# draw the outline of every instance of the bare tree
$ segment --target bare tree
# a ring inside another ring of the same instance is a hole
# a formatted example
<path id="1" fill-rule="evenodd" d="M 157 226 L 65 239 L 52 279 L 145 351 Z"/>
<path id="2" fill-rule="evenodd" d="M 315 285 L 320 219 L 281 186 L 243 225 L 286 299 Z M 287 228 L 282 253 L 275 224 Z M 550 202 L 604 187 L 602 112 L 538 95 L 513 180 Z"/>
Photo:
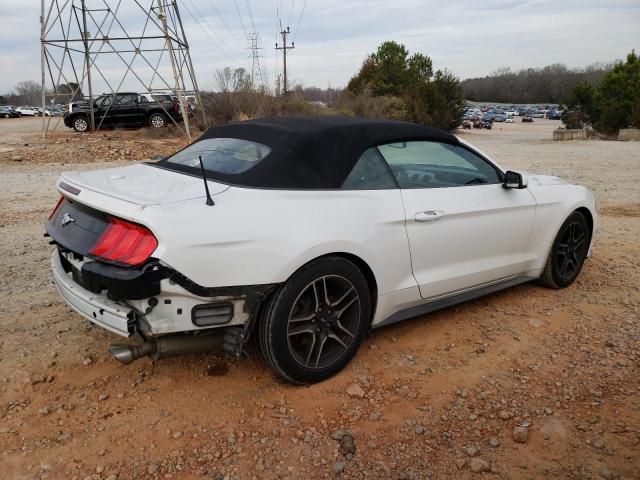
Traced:
<path id="1" fill-rule="evenodd" d="M 462 82 L 465 96 L 468 100 L 507 103 L 565 103 L 576 85 L 584 81 L 594 86 L 613 66 L 613 64 L 594 64 L 583 69 L 570 69 L 562 64 L 554 64 L 540 68 L 528 68 L 515 72 L 507 68 L 501 68 L 487 76 L 468 79 Z"/>
<path id="2" fill-rule="evenodd" d="M 24 104 L 31 105 L 39 105 L 41 98 L 41 85 L 33 81 L 20 81 L 14 89 L 16 92 L 19 102 Z"/>

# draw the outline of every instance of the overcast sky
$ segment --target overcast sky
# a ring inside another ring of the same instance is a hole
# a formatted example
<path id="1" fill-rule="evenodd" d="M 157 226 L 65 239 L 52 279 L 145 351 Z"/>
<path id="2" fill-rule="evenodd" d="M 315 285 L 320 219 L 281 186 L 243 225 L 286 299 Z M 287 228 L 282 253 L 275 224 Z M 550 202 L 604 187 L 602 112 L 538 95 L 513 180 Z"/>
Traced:
<path id="1" fill-rule="evenodd" d="M 417 0 L 186 0 L 178 0 L 198 80 L 202 89 L 214 88 L 213 76 L 216 69 L 226 66 L 250 68 L 247 35 L 253 28 L 247 5 L 251 7 L 253 22 L 262 42 L 261 59 L 272 84 L 276 72 L 282 69 L 282 62 L 274 50 L 279 16 L 283 26 L 289 25 L 296 48 L 288 56 L 290 78 L 307 86 L 343 86 L 358 69 L 363 59 L 385 40 L 395 40 L 405 44 L 411 53 L 418 51 L 431 56 L 435 68 L 447 68 L 462 78 L 485 75 L 501 67 L 520 68 L 558 63 L 580 67 L 593 63 L 622 59 L 633 47 L 640 51 L 640 0 L 591 1 L 587 0 L 451 0 L 447 2 Z M 40 0 L 0 0 L 0 92 L 9 92 L 19 80 L 40 80 L 39 14 Z M 132 31 L 143 21 L 133 0 L 121 0 L 120 22 Z M 101 56 L 104 77 L 118 84 L 123 71 L 115 56 Z M 130 74 L 123 83 L 123 88 L 140 89 Z M 89 6 L 103 4 L 104 0 L 86 0 Z M 90 23 L 89 31 L 95 36 L 98 30 Z M 137 0 L 145 6 L 157 0 Z M 118 0 L 105 0 L 111 5 L 116 5 Z M 95 14 L 99 24 L 100 13 Z"/>

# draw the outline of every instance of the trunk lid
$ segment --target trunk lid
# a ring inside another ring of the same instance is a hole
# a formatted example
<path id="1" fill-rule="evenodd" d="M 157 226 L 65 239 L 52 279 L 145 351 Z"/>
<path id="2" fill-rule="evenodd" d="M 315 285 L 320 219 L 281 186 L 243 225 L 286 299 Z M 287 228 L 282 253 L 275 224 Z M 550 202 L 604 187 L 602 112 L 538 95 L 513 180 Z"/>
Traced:
<path id="1" fill-rule="evenodd" d="M 141 163 L 128 166 L 89 171 L 75 171 L 63 173 L 61 177 L 62 182 L 134 204 L 144 206 L 149 206 L 182 201 L 205 197 L 205 190 L 202 178 L 168 170 Z M 208 183 L 211 196 L 224 192 L 230 186 L 209 180 Z"/>

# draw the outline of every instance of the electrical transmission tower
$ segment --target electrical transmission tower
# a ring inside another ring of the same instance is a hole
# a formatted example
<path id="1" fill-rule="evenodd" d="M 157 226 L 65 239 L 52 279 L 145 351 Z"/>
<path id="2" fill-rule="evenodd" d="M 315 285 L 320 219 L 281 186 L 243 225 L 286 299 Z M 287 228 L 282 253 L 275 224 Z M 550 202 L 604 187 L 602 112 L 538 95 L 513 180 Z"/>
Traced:
<path id="1" fill-rule="evenodd" d="M 167 119 L 172 121 L 190 140 L 189 109 L 186 96 L 193 96 L 206 126 L 206 120 L 184 29 L 176 0 L 135 0 L 123 2 L 119 0 L 41 0 L 41 33 L 42 109 L 46 107 L 47 98 L 53 103 L 67 103 L 84 98 L 89 101 L 90 114 L 89 123 L 92 130 L 101 127 L 101 120 L 94 117 L 93 104 L 98 92 L 115 93 L 124 91 L 150 94 L 169 93 L 177 97 L 184 125 L 176 123 L 163 104 L 157 102 L 165 111 Z M 50 125 L 51 117 L 43 117 L 43 134 L 45 138 Z"/>
<path id="2" fill-rule="evenodd" d="M 288 91 L 287 68 L 287 51 L 295 48 L 295 44 L 292 42 L 290 46 L 287 45 L 287 37 L 290 33 L 289 27 L 285 28 L 287 29 L 282 29 L 280 33 L 282 35 L 283 43 L 282 47 L 278 47 L 278 42 L 275 45 L 276 50 L 282 50 L 283 54 L 283 94 L 287 95 Z"/>
<path id="3" fill-rule="evenodd" d="M 253 32 L 249 37 L 249 41 L 250 45 L 249 48 L 251 51 L 250 55 L 251 61 L 251 83 L 253 87 L 255 87 L 258 77 L 260 85 L 264 86 L 266 78 L 263 75 L 263 70 L 260 63 L 260 56 L 261 58 L 260 50 L 264 49 L 260 45 L 259 33 Z"/>

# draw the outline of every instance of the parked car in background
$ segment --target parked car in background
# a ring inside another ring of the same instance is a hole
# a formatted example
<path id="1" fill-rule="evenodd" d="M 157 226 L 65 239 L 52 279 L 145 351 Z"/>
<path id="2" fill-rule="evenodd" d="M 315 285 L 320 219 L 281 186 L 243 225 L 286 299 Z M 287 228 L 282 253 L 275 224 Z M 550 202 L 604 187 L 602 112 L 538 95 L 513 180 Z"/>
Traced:
<path id="1" fill-rule="evenodd" d="M 95 99 L 93 105 L 96 128 L 108 126 L 149 126 L 153 128 L 163 128 L 172 120 L 181 121 L 182 117 L 177 100 L 168 101 L 163 100 L 150 102 L 147 98 L 134 92 L 112 94 L 104 94 Z M 90 129 L 89 121 L 90 105 L 86 102 L 71 103 L 64 114 L 64 122 L 66 126 L 72 128 L 78 132 L 86 132 Z"/>
<path id="2" fill-rule="evenodd" d="M 534 118 L 544 118 L 545 116 L 545 112 L 542 110 L 534 110 L 530 112 L 530 116 Z"/>
<path id="3" fill-rule="evenodd" d="M 9 106 L 2 106 L 4 107 L 0 107 L 0 117 L 5 118 L 17 118 L 21 117 L 21 113 L 15 110 L 13 107 Z"/>
<path id="4" fill-rule="evenodd" d="M 494 116 L 493 121 L 496 122 L 505 122 L 507 118 L 507 115 L 503 114 L 498 114 Z"/>
<path id="5" fill-rule="evenodd" d="M 547 113 L 547 118 L 553 120 L 560 120 L 562 115 L 562 112 L 558 110 L 549 110 Z"/>
<path id="6" fill-rule="evenodd" d="M 37 108 L 33 107 L 23 106 L 19 106 L 16 110 L 24 116 L 40 116 L 40 113 Z"/>
<path id="7" fill-rule="evenodd" d="M 493 125 L 491 121 L 484 121 L 481 120 L 473 122 L 473 128 L 478 129 L 491 129 Z"/>
<path id="8" fill-rule="evenodd" d="M 494 119 L 495 115 L 492 113 L 487 112 L 482 115 L 481 120 L 484 122 L 492 122 Z"/>
<path id="9" fill-rule="evenodd" d="M 508 116 L 505 120 L 505 123 L 514 123 L 514 120 L 512 116 Z"/>
<path id="10" fill-rule="evenodd" d="M 522 122 L 524 123 L 528 123 L 533 122 L 533 118 L 530 114 L 526 114 L 522 116 Z"/>
<path id="11" fill-rule="evenodd" d="M 55 117 L 58 116 L 62 116 L 64 113 L 64 109 L 46 107 L 44 112 L 45 116 L 51 116 Z"/>

